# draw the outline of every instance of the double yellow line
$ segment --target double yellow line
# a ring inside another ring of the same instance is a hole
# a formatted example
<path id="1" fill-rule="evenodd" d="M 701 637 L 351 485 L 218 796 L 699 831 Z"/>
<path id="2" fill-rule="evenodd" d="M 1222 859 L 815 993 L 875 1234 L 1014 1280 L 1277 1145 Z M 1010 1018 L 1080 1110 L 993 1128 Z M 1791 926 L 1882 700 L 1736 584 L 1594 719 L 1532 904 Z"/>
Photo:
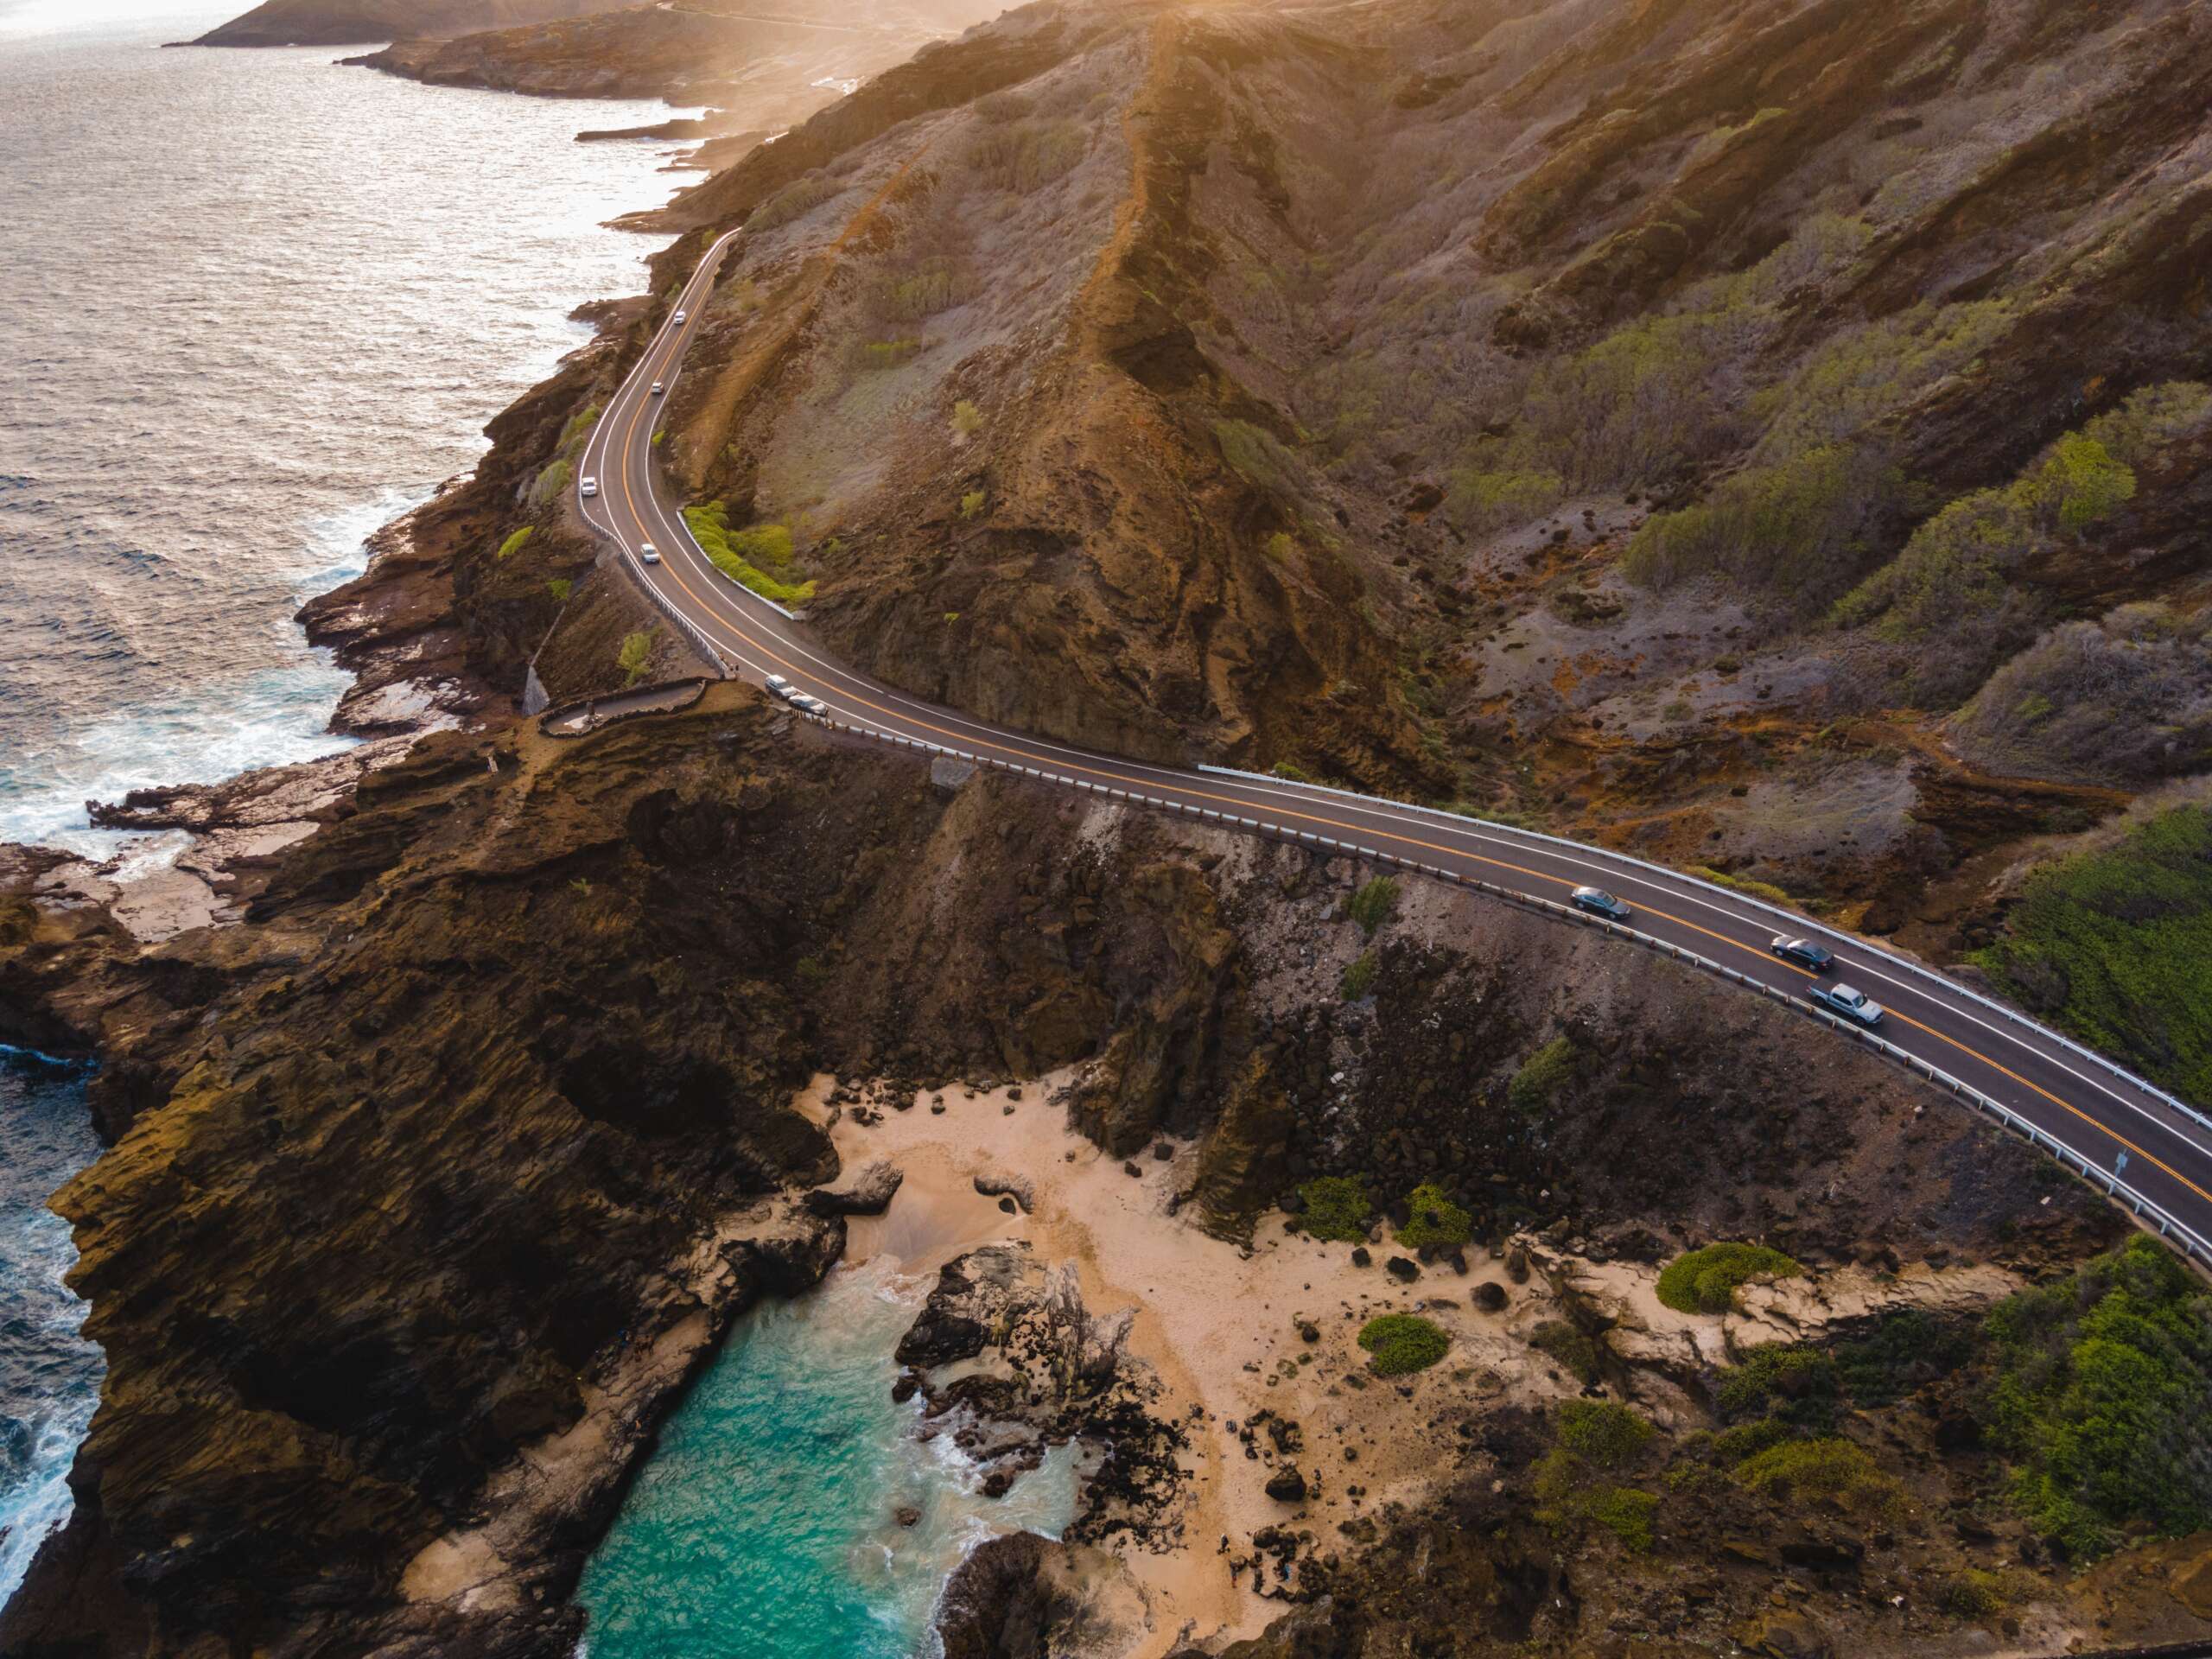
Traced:
<path id="1" fill-rule="evenodd" d="M 664 558 L 662 567 L 705 617 L 734 632 L 741 645 L 789 672 L 795 679 L 822 687 L 833 696 L 872 710 L 893 730 L 899 724 L 934 734 L 957 746 L 988 749 L 1060 772 L 1075 772 L 1142 791 L 1147 785 L 1141 779 L 1051 758 L 936 725 L 833 685 L 785 657 L 747 630 L 741 608 L 733 605 L 734 620 L 690 585 L 671 561 Z M 1972 1046 L 1891 1008 L 1888 1015 L 1965 1055 L 2060 1108 L 2211 1205 L 2212 1192 L 2110 1126 Z M 1265 809 L 1281 818 L 1386 841 L 1510 872 L 1535 881 L 1573 889 L 1580 883 L 1490 856 L 1387 830 L 1364 829 L 1342 821 L 1280 807 Z M 1818 976 L 1762 949 L 1656 907 L 1638 906 L 1682 928 L 1812 981 Z M 631 489 L 627 460 L 651 397 L 641 395 L 624 435 L 619 473 L 626 507 L 640 532 L 645 524 Z M 1187 798 L 1249 809 L 1249 802 L 1178 784 L 1174 792 Z M 677 335 L 664 369 L 671 371 L 690 330 L 698 326 L 696 319 Z M 651 377 L 640 365 L 639 383 L 648 384 Z M 687 287 L 686 308 L 696 308 Z"/>

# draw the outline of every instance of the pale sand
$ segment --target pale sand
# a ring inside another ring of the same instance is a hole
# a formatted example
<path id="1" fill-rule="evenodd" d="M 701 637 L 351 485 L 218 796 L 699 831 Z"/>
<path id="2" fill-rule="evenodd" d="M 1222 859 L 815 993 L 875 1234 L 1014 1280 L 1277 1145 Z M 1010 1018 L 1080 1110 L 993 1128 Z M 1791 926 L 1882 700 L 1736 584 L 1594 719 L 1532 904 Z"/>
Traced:
<path id="1" fill-rule="evenodd" d="M 1065 1076 L 1030 1081 L 1010 1116 L 1007 1093 L 944 1089 L 944 1114 L 929 1111 L 934 1090 L 872 1128 L 845 1116 L 832 1133 L 848 1167 L 888 1158 L 906 1179 L 886 1217 L 852 1223 L 849 1260 L 887 1246 L 913 1262 L 918 1249 L 941 1258 L 995 1238 L 1028 1238 L 1046 1262 L 1075 1262 L 1093 1313 L 1138 1308 L 1129 1350 L 1155 1368 L 1170 1395 L 1160 1408 L 1184 1414 L 1196 1401 L 1212 1414 L 1193 1427 L 1190 1509 L 1181 1550 L 1123 1555 L 1148 1611 L 1144 1629 L 1123 1651 L 1132 1659 L 1154 1659 L 1184 1643 L 1255 1635 L 1284 1605 L 1255 1593 L 1249 1572 L 1232 1581 L 1229 1557 L 1250 1554 L 1250 1534 L 1271 1524 L 1311 1531 L 1321 1554 L 1340 1548 L 1338 1522 L 1391 1502 L 1418 1503 L 1433 1475 L 1455 1460 L 1436 1452 L 1465 1409 L 1515 1394 L 1534 1400 L 1573 1391 L 1573 1382 L 1553 1382 L 1519 1333 L 1542 1314 L 1519 1287 L 1506 1315 L 1480 1315 L 1467 1302 L 1475 1284 L 1503 1275 L 1489 1262 L 1465 1279 L 1440 1268 L 1401 1287 L 1379 1266 L 1351 1266 L 1349 1245 L 1319 1245 L 1284 1234 L 1278 1217 L 1263 1221 L 1249 1253 L 1166 1213 L 1170 1195 L 1190 1182 L 1194 1147 L 1180 1147 L 1173 1163 L 1140 1154 L 1138 1179 L 1067 1127 L 1064 1111 L 1048 1100 Z M 1453 1352 L 1433 1370 L 1404 1382 L 1370 1381 L 1354 1336 L 1365 1318 L 1448 1297 L 1451 1305 L 1425 1310 L 1454 1336 Z M 1299 1506 L 1275 1502 L 1262 1491 L 1274 1465 L 1250 1457 L 1227 1426 L 1266 1408 L 1301 1424 L 1306 1448 L 1295 1459 L 1318 1493 Z M 973 1176 L 990 1171 L 1022 1176 L 1034 1186 L 1035 1214 L 1008 1216 L 972 1191 Z M 820 1079 L 799 1102 L 819 1122 L 829 1080 Z M 1296 1324 L 1301 1317 L 1319 1325 L 1319 1342 L 1305 1344 Z"/>

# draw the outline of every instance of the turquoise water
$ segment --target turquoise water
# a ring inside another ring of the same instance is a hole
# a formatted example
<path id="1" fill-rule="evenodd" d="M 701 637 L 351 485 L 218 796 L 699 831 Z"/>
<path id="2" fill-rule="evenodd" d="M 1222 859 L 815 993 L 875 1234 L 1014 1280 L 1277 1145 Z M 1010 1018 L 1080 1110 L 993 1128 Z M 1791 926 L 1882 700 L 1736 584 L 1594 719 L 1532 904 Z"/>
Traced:
<path id="1" fill-rule="evenodd" d="M 590 1612 L 588 1659 L 900 1659 L 937 1652 L 931 1618 L 945 1578 L 973 1544 L 995 1532 L 1020 1529 L 1057 1537 L 1074 1516 L 1077 1479 L 1072 1453 L 1059 1447 L 998 1501 L 976 1496 L 974 1472 L 946 1437 L 925 1445 L 915 1439 L 919 1402 L 893 1404 L 893 1348 L 918 1309 L 928 1281 L 906 1278 L 890 1256 L 838 1269 L 810 1296 L 793 1304 L 766 1304 L 752 1314 L 678 1411 L 584 1576 L 578 1597 Z M 916 1526 L 899 1528 L 893 1513 L 901 1504 L 923 1511 Z"/>

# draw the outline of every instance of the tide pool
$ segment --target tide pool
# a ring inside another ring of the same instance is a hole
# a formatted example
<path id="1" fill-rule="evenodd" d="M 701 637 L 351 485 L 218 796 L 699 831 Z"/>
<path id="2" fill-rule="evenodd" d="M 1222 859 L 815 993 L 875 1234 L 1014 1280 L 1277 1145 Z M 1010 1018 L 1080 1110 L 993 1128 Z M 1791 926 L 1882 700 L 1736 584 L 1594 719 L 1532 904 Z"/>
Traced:
<path id="1" fill-rule="evenodd" d="M 1075 1453 L 1062 1446 L 997 1501 L 977 1496 L 976 1472 L 946 1436 L 925 1445 L 915 1438 L 919 1403 L 893 1404 L 893 1351 L 934 1278 L 907 1276 L 896 1258 L 883 1254 L 858 1267 L 840 1267 L 808 1298 L 754 1310 L 676 1414 L 583 1577 L 578 1597 L 591 1616 L 583 1652 L 592 1659 L 894 1659 L 938 1653 L 931 1618 L 946 1578 L 975 1543 L 998 1532 L 1027 1529 L 1057 1537 L 1074 1517 L 1077 1484 Z M 897 1524 L 900 1505 L 921 1511 L 914 1526 Z"/>

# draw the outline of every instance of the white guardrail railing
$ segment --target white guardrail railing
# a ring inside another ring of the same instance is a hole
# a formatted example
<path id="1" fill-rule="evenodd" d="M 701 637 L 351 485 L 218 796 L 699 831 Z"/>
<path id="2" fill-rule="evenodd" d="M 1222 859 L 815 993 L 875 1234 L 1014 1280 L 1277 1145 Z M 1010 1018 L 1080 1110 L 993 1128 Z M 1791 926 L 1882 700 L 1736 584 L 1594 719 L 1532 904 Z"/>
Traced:
<path id="1" fill-rule="evenodd" d="M 1960 995 L 2086 1060 L 2107 1074 L 2211 1131 L 2212 1118 L 2109 1058 L 2024 1014 L 1939 971 L 1800 912 L 1776 906 L 1748 893 L 1611 849 L 1414 803 L 1395 801 L 1323 785 L 1202 763 L 1195 770 L 1291 789 L 1332 796 L 1371 806 L 1382 804 L 1419 813 L 1446 828 L 1473 826 L 1506 836 L 1537 841 L 1646 871 L 1709 891 L 1785 921 L 1797 934 L 1813 933 L 1878 957 L 1882 962 Z"/>
<path id="2" fill-rule="evenodd" d="M 1357 843 L 1296 830 L 1270 822 L 1196 807 L 890 733 L 831 717 L 815 716 L 818 723 L 874 741 L 1027 777 L 1125 804 L 1174 812 L 1196 821 L 1272 836 L 1290 844 L 1366 859 L 1498 897 L 1514 905 L 1617 937 L 1735 982 L 1859 1042 L 1970 1105 L 2053 1157 L 2201 1267 L 2212 1271 L 2212 1243 L 2128 1183 L 2027 1118 L 1942 1070 L 1852 1024 L 1755 977 L 1663 939 L 1561 904 Z M 1760 906 L 1796 921 L 1790 912 Z M 1560 842 L 1585 851 L 1579 842 Z"/>
<path id="3" fill-rule="evenodd" d="M 726 680 L 736 677 L 736 667 L 713 643 L 704 632 L 681 612 L 646 576 L 636 556 L 617 538 L 617 547 L 637 586 L 660 613 L 677 626 L 694 649 L 702 653 L 705 661 L 715 668 L 719 677 Z"/>

